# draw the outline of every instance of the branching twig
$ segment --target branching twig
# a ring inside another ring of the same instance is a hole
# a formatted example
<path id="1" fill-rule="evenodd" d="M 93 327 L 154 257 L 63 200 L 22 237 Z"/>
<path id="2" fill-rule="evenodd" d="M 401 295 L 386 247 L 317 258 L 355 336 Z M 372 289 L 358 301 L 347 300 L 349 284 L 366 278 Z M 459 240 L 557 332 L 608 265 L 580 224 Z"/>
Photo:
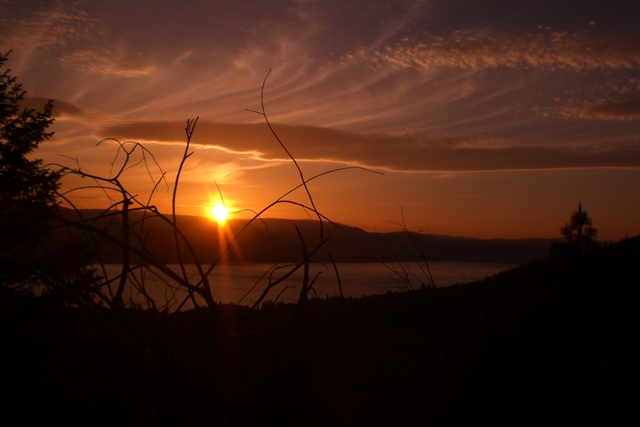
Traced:
<path id="1" fill-rule="evenodd" d="M 320 240 L 323 240 L 323 221 L 316 208 L 312 195 L 307 186 L 307 182 L 304 177 L 302 170 L 293 155 L 292 155 L 276 133 L 271 124 L 266 113 L 264 102 L 264 91 L 267 80 L 271 72 L 271 68 L 263 80 L 260 99 L 261 99 L 261 114 L 264 118 L 266 123 L 275 139 L 276 139 L 282 148 L 286 153 L 294 164 L 299 173 L 301 181 L 313 210 L 317 215 L 320 227 Z"/>

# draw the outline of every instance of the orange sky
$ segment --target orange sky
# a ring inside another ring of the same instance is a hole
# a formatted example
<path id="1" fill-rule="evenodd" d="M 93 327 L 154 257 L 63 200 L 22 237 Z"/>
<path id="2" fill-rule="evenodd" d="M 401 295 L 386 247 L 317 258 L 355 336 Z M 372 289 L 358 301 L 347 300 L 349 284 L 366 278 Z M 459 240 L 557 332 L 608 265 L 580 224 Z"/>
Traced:
<path id="1" fill-rule="evenodd" d="M 265 107 L 278 135 L 297 159 L 306 177 L 337 168 L 357 166 L 378 172 L 350 169 L 322 177 L 309 183 L 318 209 L 333 221 L 380 231 L 396 230 L 403 211 L 408 227 L 432 233 L 484 237 L 555 237 L 580 200 L 592 218 L 602 240 L 640 234 L 640 51 L 640 33 L 635 22 L 640 6 L 622 1 L 420 1 L 250 1 L 233 3 L 191 0 L 181 3 L 157 1 L 152 8 L 131 1 L 48 1 L 0 1 L 0 50 L 13 49 L 8 64 L 28 92 L 27 106 L 39 107 L 49 98 L 55 99 L 56 135 L 36 153 L 47 162 L 75 166 L 74 158 L 86 173 L 108 175 L 117 145 L 107 142 L 95 147 L 102 138 L 141 142 L 151 151 L 172 185 L 184 142 L 184 120 L 200 116 L 193 140 L 193 154 L 186 163 L 178 200 L 178 213 L 201 214 L 217 199 L 216 180 L 229 207 L 258 211 L 299 183 L 299 174 L 258 115 L 247 110 L 260 110 L 260 86 L 271 68 L 265 91 Z M 130 191 L 145 200 L 161 171 L 136 167 L 125 174 Z M 96 191 L 75 191 L 69 194 L 78 207 L 107 206 L 108 200 Z M 270 211 L 267 216 L 305 218 L 301 208 L 288 205 Z M 169 211 L 170 193 L 163 183 L 151 201 L 164 211 Z M 68 179 L 63 188 L 71 189 L 88 182 Z M 306 203 L 305 195 L 297 190 L 289 199 Z"/>

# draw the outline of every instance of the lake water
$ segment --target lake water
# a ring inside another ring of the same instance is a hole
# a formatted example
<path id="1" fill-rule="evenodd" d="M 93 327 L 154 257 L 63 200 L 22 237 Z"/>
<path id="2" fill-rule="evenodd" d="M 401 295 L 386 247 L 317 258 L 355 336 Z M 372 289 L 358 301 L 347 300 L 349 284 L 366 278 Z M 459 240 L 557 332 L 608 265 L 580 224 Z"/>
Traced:
<path id="1" fill-rule="evenodd" d="M 344 297 L 358 297 L 419 288 L 421 282 L 428 283 L 424 264 L 415 263 L 393 264 L 371 263 L 341 263 L 337 266 Z M 268 273 L 272 270 L 272 281 L 282 276 L 289 270 L 284 268 L 274 271 L 271 264 L 238 264 L 219 264 L 210 274 L 209 279 L 214 299 L 218 302 L 251 305 L 257 300 L 268 284 Z M 510 268 L 508 264 L 451 262 L 431 262 L 429 266 L 436 286 L 440 287 L 479 280 Z M 142 286 L 159 307 L 169 300 L 172 309 L 176 308 L 187 293 L 180 290 L 173 292 L 159 276 L 149 271 L 136 270 L 133 275 L 138 287 Z M 310 270 L 311 279 L 318 273 L 314 286 L 315 294 L 309 295 L 321 297 L 340 295 L 340 287 L 333 265 L 312 264 Z M 300 269 L 268 293 L 265 299 L 289 302 L 295 302 L 301 287 L 302 269 Z M 127 300 L 142 303 L 144 300 L 134 286 L 129 286 L 124 294 Z M 117 265 L 107 265 L 105 269 L 107 276 L 111 278 L 118 276 L 121 267 Z M 187 265 L 186 268 L 193 284 L 197 283 L 196 265 Z M 174 271 L 180 272 L 179 265 L 169 265 Z M 185 304 L 186 309 L 192 304 Z"/>

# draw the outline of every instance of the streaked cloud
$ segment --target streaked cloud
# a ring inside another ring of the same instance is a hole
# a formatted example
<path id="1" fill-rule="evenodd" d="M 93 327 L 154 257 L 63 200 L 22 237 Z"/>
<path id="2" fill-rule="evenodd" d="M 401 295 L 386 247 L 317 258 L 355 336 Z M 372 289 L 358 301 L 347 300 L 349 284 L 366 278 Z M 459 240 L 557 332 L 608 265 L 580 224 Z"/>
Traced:
<path id="1" fill-rule="evenodd" d="M 71 103 L 63 101 L 56 101 L 54 99 L 53 117 L 58 119 L 65 117 L 82 117 L 85 113 L 81 108 Z M 36 110 L 40 112 L 48 100 L 48 99 L 40 97 L 26 97 L 21 104 L 23 108 Z"/>
<path id="2" fill-rule="evenodd" d="M 97 24 L 98 20 L 90 16 L 85 7 L 87 2 L 81 1 L 60 1 L 47 4 L 30 5 L 33 7 L 18 7 L 14 4 L 3 5 L 0 17 L 0 36 L 3 46 L 14 49 L 19 57 L 26 58 L 37 56 L 42 60 L 41 53 L 48 52 L 67 47 L 73 44 L 95 39 L 101 35 L 102 31 Z"/>
<path id="3" fill-rule="evenodd" d="M 563 112 L 569 117 L 577 117 L 585 119 L 598 120 L 621 120 L 625 121 L 634 120 L 640 120 L 640 99 L 635 99 L 631 100 L 608 100 L 590 104 L 583 108 L 577 109 L 569 109 Z"/>
<path id="4" fill-rule="evenodd" d="M 478 135 L 431 136 L 408 134 L 388 135 L 351 133 L 327 129 L 301 126 L 274 125 L 277 134 L 297 160 L 303 161 L 341 163 L 402 172 L 520 170 L 604 167 L 640 167 L 640 141 L 624 144 L 568 146 L 509 146 L 488 136 Z M 196 144 L 217 147 L 222 150 L 266 161 L 287 160 L 287 157 L 265 124 L 221 124 L 200 122 L 192 142 Z M 104 132 L 117 138 L 137 140 L 175 142 L 180 144 L 185 138 L 180 124 L 176 122 L 150 122 L 146 123 L 133 123 L 108 127 Z"/>
<path id="5" fill-rule="evenodd" d="M 96 73 L 122 77 L 145 75 L 149 74 L 157 67 L 140 61 L 140 53 L 121 44 L 119 45 L 108 40 L 105 28 L 98 17 L 91 16 L 89 3 L 76 0 L 54 2 L 44 7 L 31 10 L 14 7 L 3 8 L 0 29 L 0 40 L 3 46 L 13 49 L 19 60 L 23 62 L 36 61 L 50 61 L 52 56 L 64 67 L 83 73 Z"/>
<path id="6" fill-rule="evenodd" d="M 104 49 L 98 52 L 94 50 L 75 50 L 68 55 L 61 56 L 59 60 L 64 66 L 69 67 L 81 72 L 95 73 L 121 77 L 131 77 L 151 74 L 157 67 L 144 63 L 135 58 L 124 58 L 115 49 L 109 50 Z"/>
<path id="7" fill-rule="evenodd" d="M 477 69 L 502 67 L 517 68 L 535 67 L 556 70 L 584 70 L 600 68 L 617 69 L 632 69 L 640 66 L 640 41 L 627 38 L 595 37 L 580 33 L 558 32 L 548 30 L 522 36 L 515 36 L 508 34 L 489 34 L 478 36 L 465 31 L 458 31 L 446 37 L 428 36 L 418 40 L 407 38 L 395 46 L 386 48 L 378 53 L 380 59 L 400 67 Z"/>

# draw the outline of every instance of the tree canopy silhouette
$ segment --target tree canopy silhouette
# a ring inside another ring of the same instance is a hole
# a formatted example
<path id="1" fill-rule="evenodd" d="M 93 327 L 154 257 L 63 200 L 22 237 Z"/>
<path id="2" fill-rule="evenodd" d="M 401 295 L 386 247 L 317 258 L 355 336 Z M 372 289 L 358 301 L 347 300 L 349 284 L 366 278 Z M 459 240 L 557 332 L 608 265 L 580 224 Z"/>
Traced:
<path id="1" fill-rule="evenodd" d="M 94 276 L 86 261 L 86 257 L 79 255 L 77 242 L 55 238 L 57 245 L 45 241 L 54 224 L 57 213 L 56 199 L 62 173 L 57 170 L 51 170 L 39 159 L 28 159 L 29 155 L 54 134 L 47 129 L 52 125 L 53 100 L 48 100 L 40 111 L 20 107 L 26 93 L 15 77 L 10 75 L 10 70 L 6 69 L 0 76 L 0 240 L 2 244 L 0 248 L 0 286 L 24 292 L 40 285 L 39 293 L 51 293 L 52 289 L 61 290 L 72 282 L 76 285 L 90 282 Z M 10 51 L 0 56 L 0 68 L 7 61 Z"/>
<path id="2" fill-rule="evenodd" d="M 574 251 L 580 253 L 590 249 L 597 247 L 596 239 L 597 233 L 597 229 L 592 226 L 592 220 L 588 215 L 587 211 L 582 209 L 582 205 L 579 201 L 578 209 L 573 212 L 569 223 L 565 223 L 565 226 L 559 229 L 565 241 L 557 242 L 553 242 L 552 247 L 552 252 L 561 252 Z"/>
<path id="3" fill-rule="evenodd" d="M 33 253 L 35 247 L 41 240 L 54 213 L 56 191 L 59 185 L 60 174 L 43 166 L 41 159 L 29 160 L 26 156 L 54 134 L 46 130 L 53 122 L 52 115 L 53 101 L 49 100 L 44 106 L 42 111 L 20 108 L 20 103 L 24 98 L 25 92 L 7 68 L 0 76 L 0 234 L 3 244 L 0 250 L 0 256 L 3 266 L 0 279 L 4 285 L 22 282 L 28 279 L 34 267 L 31 262 L 34 258 L 25 256 Z M 10 52 L 0 56 L 0 66 L 3 66 Z"/>

